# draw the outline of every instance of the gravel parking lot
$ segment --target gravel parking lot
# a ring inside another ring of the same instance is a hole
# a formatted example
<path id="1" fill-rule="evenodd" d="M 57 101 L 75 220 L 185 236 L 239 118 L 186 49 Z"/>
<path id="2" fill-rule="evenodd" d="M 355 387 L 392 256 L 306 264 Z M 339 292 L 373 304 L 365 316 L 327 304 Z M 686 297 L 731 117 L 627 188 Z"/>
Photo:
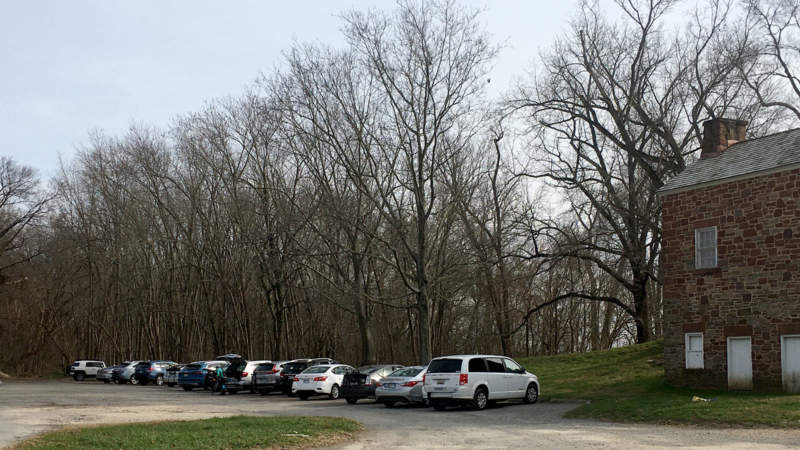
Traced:
<path id="1" fill-rule="evenodd" d="M 515 447 L 552 448 L 648 448 L 675 447 L 756 448 L 796 448 L 800 441 L 800 431 L 764 429 L 710 429 L 694 427 L 612 424 L 602 422 L 564 419 L 563 414 L 576 405 L 559 403 L 507 404 L 481 411 L 455 409 L 439 412 L 426 408 L 397 406 L 393 410 L 366 400 L 352 407 L 342 400 L 332 401 L 321 398 L 304 401 L 277 395 L 267 396 L 244 394 L 221 396 L 202 391 L 185 392 L 176 388 L 150 386 L 108 385 L 91 380 L 80 383 L 65 379 L 49 381 L 10 381 L 0 387 L 0 447 L 31 435 L 66 425 L 203 418 L 241 414 L 264 415 L 319 415 L 349 417 L 366 425 L 366 431 L 356 440 L 338 447 L 349 449 L 384 447 L 401 448 L 451 448 L 460 447 L 501 448 Z"/>

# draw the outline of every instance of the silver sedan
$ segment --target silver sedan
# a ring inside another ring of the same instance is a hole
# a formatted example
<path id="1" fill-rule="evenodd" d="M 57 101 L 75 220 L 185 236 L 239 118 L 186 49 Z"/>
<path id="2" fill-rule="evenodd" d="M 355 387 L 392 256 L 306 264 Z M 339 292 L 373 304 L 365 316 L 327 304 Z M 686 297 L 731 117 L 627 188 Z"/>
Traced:
<path id="1" fill-rule="evenodd" d="M 396 370 L 380 381 L 375 390 L 376 402 L 382 403 L 387 407 L 392 407 L 398 402 L 425 404 L 425 395 L 423 387 L 423 377 L 426 371 L 426 366 L 412 366 L 402 368 Z"/>

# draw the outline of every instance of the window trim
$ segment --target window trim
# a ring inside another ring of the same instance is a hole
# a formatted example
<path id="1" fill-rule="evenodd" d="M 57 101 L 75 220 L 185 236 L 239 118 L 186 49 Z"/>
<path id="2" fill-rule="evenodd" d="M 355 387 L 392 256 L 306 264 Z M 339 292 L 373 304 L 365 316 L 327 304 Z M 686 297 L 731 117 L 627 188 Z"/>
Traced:
<path id="1" fill-rule="evenodd" d="M 684 333 L 685 337 L 685 368 L 692 370 L 704 369 L 704 332 L 688 332 Z M 689 367 L 689 356 L 690 352 L 693 353 L 700 353 L 701 356 L 700 361 L 700 367 Z M 701 343 L 701 349 L 699 352 L 690 350 L 690 337 L 700 337 Z"/>
<path id="2" fill-rule="evenodd" d="M 709 227 L 697 228 L 695 230 L 694 248 L 695 252 L 695 269 L 712 269 L 718 267 L 719 263 L 718 258 L 718 233 L 717 226 L 713 226 Z M 700 249 L 700 236 L 702 232 L 711 231 L 712 229 L 714 233 L 714 241 L 713 245 L 714 253 L 714 264 L 710 266 L 702 266 L 701 250 L 705 250 L 706 248 Z"/>

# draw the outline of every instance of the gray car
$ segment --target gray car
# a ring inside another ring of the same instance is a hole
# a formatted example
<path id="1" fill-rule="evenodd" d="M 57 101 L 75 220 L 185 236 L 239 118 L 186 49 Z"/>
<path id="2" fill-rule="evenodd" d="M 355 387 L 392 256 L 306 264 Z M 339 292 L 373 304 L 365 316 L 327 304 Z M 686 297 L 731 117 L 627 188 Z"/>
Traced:
<path id="1" fill-rule="evenodd" d="M 426 372 L 426 366 L 411 366 L 401 368 L 396 370 L 380 381 L 375 390 L 376 402 L 382 403 L 387 407 L 391 407 L 399 402 L 425 404 L 426 398 L 424 390 L 423 379 Z"/>
<path id="2" fill-rule="evenodd" d="M 136 365 L 143 361 L 138 360 L 134 361 L 128 361 L 121 364 L 118 368 L 114 369 L 112 376 L 113 381 L 119 384 L 125 384 L 129 382 L 132 384 L 138 384 L 138 380 L 134 377 Z"/>
<path id="3" fill-rule="evenodd" d="M 124 366 L 120 365 L 114 365 L 116 366 L 107 367 L 102 369 L 97 372 L 96 379 L 97 381 L 101 381 L 107 384 L 113 382 L 113 370 Z"/>

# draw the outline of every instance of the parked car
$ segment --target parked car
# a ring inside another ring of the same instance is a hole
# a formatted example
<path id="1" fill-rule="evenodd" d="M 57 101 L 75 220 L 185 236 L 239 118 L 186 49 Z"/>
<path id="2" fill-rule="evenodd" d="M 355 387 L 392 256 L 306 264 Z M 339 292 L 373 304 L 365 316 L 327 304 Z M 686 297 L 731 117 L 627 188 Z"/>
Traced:
<path id="1" fill-rule="evenodd" d="M 106 367 L 99 370 L 96 375 L 96 380 L 101 381 L 107 384 L 111 383 L 113 380 L 113 370 L 122 367 L 122 365 L 113 365 L 115 366 Z"/>
<path id="2" fill-rule="evenodd" d="M 538 378 L 527 371 L 513 359 L 501 356 L 487 355 L 460 355 L 435 358 L 430 362 L 423 384 L 430 403 L 435 409 L 440 410 L 451 404 L 469 404 L 480 411 L 491 402 L 513 399 L 521 399 L 526 403 L 535 403 L 538 399 L 540 388 Z"/>
<path id="3" fill-rule="evenodd" d="M 341 389 L 341 395 L 350 404 L 355 404 L 359 399 L 370 398 L 374 398 L 376 386 L 382 379 L 403 366 L 395 364 L 393 365 L 374 365 L 357 368 L 357 372 L 345 375 L 342 382 Z"/>
<path id="4" fill-rule="evenodd" d="M 134 378 L 138 380 L 139 384 L 146 385 L 152 382 L 160 387 L 163 383 L 167 368 L 176 363 L 172 361 L 156 360 L 154 361 L 145 361 L 141 362 L 135 366 Z"/>
<path id="5" fill-rule="evenodd" d="M 103 361 L 95 360 L 79 360 L 74 362 L 70 367 L 70 376 L 72 376 L 75 381 L 82 381 L 87 377 L 94 377 L 97 375 L 98 371 L 106 367 L 105 363 Z"/>
<path id="6" fill-rule="evenodd" d="M 292 361 L 276 361 L 274 362 L 264 362 L 257 365 L 253 371 L 252 377 L 254 389 L 263 395 L 266 395 L 273 391 L 286 391 L 288 385 L 288 390 L 291 390 L 291 385 L 294 375 L 284 375 L 282 371 L 286 364 Z M 289 378 L 286 382 L 283 380 Z"/>
<path id="7" fill-rule="evenodd" d="M 178 383 L 184 390 L 189 391 L 195 388 L 201 388 L 208 389 L 210 386 L 211 374 L 219 367 L 227 368 L 230 363 L 227 361 L 213 360 L 215 361 L 199 361 L 188 364 L 181 369 L 179 373 Z"/>
<path id="8" fill-rule="evenodd" d="M 173 364 L 166 369 L 166 374 L 164 377 L 164 383 L 166 383 L 168 387 L 172 387 L 178 384 L 179 372 L 186 364 Z"/>
<path id="9" fill-rule="evenodd" d="M 265 363 L 269 363 L 272 361 L 266 360 L 245 361 L 243 360 L 232 363 L 225 371 L 225 388 L 230 393 L 235 393 L 244 390 L 248 390 L 252 393 L 255 393 L 255 388 L 253 376 L 255 370 L 258 365 Z"/>
<path id="10" fill-rule="evenodd" d="M 293 379 L 292 392 L 298 396 L 301 400 L 306 400 L 313 395 L 327 395 L 332 399 L 338 399 L 340 395 L 340 388 L 344 375 L 356 372 L 356 369 L 347 365 L 337 364 L 335 365 L 317 365 L 309 367 L 299 374 Z"/>
<path id="11" fill-rule="evenodd" d="M 305 358 L 282 362 L 280 366 L 280 371 L 269 375 L 261 375 L 262 394 L 264 390 L 280 390 L 283 394 L 287 394 L 293 397 L 292 388 L 293 380 L 299 374 L 309 367 L 316 365 L 330 365 L 339 364 L 335 360 L 328 358 L 318 358 L 310 359 Z"/>
<path id="12" fill-rule="evenodd" d="M 391 407 L 400 402 L 425 404 L 427 400 L 424 389 L 423 378 L 426 373 L 426 366 L 410 366 L 397 369 L 377 383 L 375 390 L 375 394 L 376 402 L 382 403 L 387 407 Z"/>
<path id="13" fill-rule="evenodd" d="M 135 368 L 138 363 L 143 362 L 139 360 L 133 361 L 127 361 L 123 363 L 117 368 L 114 369 L 112 375 L 112 381 L 118 384 L 125 384 L 129 382 L 132 384 L 138 384 L 138 380 L 133 376 L 135 372 Z"/>

